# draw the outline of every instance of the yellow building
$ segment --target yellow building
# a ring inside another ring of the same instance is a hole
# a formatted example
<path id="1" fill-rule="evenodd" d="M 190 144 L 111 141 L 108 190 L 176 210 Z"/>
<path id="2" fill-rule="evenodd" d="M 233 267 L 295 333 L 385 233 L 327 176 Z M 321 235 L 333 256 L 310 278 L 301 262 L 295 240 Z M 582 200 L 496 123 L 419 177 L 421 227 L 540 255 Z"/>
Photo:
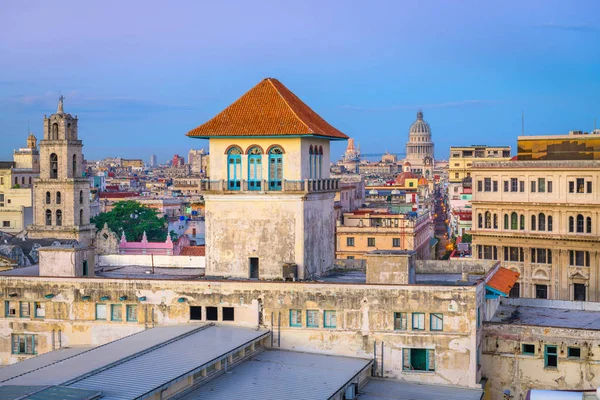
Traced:
<path id="1" fill-rule="evenodd" d="M 27 225 L 33 222 L 32 186 L 34 181 L 39 175 L 40 168 L 39 161 L 39 153 L 37 147 L 37 140 L 32 133 L 27 139 L 27 147 L 15 150 L 13 154 L 13 162 L 0 162 L 0 231 L 16 234 L 24 230 Z"/>
<path id="2" fill-rule="evenodd" d="M 462 182 L 463 179 L 471 177 L 472 165 L 474 161 L 482 161 L 482 159 L 492 159 L 496 161 L 509 160 L 511 156 L 511 150 L 510 146 L 497 146 L 474 145 L 470 146 L 450 146 L 450 159 L 448 165 L 448 176 L 449 182 L 454 183 Z"/>
<path id="3" fill-rule="evenodd" d="M 347 136 L 326 122 L 280 82 L 268 77 L 209 121 L 190 131 L 187 136 L 194 138 L 209 139 L 210 153 L 210 179 L 201 183 L 206 207 L 206 275 L 269 279 L 282 277 L 284 265 L 296 264 L 299 279 L 320 275 L 333 265 L 335 217 L 333 206 L 335 193 L 339 188 L 339 181 L 329 177 L 330 140 L 347 140 Z"/>
<path id="4" fill-rule="evenodd" d="M 336 231 L 336 259 L 365 259 L 367 253 L 373 250 L 413 250 L 417 252 L 417 259 L 430 259 L 430 240 L 433 235 L 433 227 L 431 219 L 428 213 L 415 213 L 393 214 L 387 210 L 375 209 L 363 209 L 348 213 L 343 213 L 343 219 L 338 224 Z"/>
<path id="5" fill-rule="evenodd" d="M 143 160 L 139 159 L 122 159 L 121 162 L 121 166 L 124 167 L 130 167 L 134 169 L 143 169 L 144 165 L 144 164 Z"/>
<path id="6" fill-rule="evenodd" d="M 526 136 L 522 136 L 518 138 L 518 159 L 523 161 L 528 160 L 600 160 L 600 130 L 596 130 L 590 134 L 579 131 L 572 131 L 567 135 Z"/>

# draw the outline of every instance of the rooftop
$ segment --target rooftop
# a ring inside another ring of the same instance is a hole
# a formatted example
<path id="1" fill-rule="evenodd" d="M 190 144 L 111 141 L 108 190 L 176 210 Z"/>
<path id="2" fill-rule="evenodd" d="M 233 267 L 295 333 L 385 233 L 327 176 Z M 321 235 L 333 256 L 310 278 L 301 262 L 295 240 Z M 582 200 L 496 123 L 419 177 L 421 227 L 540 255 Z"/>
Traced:
<path id="1" fill-rule="evenodd" d="M 255 400 L 279 399 L 298 400 L 318 400 L 331 398 L 351 380 L 364 369 L 370 367 L 372 360 L 345 357 L 282 351 L 266 350 L 233 370 L 231 374 L 225 374 L 183 397 L 181 400 L 214 400 L 251 398 Z"/>
<path id="2" fill-rule="evenodd" d="M 399 400 L 403 399 L 410 400 L 430 400 L 434 399 L 457 400 L 481 400 L 484 394 L 482 390 L 461 388 L 448 386 L 420 384 L 396 380 L 380 379 L 372 379 L 360 390 L 363 394 L 358 398 L 361 400 Z"/>
<path id="3" fill-rule="evenodd" d="M 247 137 L 264 136 L 319 136 L 334 139 L 348 139 L 347 136 L 329 124 L 279 81 L 273 78 L 266 78 L 233 103 L 207 122 L 188 132 L 187 136 L 199 138 L 249 136 Z"/>
<path id="4" fill-rule="evenodd" d="M 496 273 L 491 277 L 487 283 L 487 285 L 493 289 L 502 293 L 508 295 L 510 291 L 514 285 L 517 281 L 520 275 L 518 272 L 513 271 L 506 268 L 500 267 Z"/>
<path id="5" fill-rule="evenodd" d="M 596 303 L 590 303 L 589 307 L 584 306 L 580 308 L 582 302 L 568 301 L 558 301 L 534 299 L 501 299 L 501 303 L 491 321 L 493 323 L 505 324 L 526 325 L 561 328 L 595 330 L 600 330 L 600 317 L 599 319 L 600 304 Z"/>

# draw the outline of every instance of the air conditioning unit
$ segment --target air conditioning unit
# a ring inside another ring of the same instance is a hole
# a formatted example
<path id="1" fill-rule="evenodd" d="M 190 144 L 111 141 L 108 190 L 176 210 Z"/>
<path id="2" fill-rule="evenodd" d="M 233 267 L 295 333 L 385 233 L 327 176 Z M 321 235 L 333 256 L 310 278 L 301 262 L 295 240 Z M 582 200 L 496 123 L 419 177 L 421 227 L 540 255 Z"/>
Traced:
<path id="1" fill-rule="evenodd" d="M 357 392 L 358 392 L 356 383 L 352 383 L 351 385 L 346 388 L 344 396 L 344 400 L 355 400 L 357 397 Z"/>

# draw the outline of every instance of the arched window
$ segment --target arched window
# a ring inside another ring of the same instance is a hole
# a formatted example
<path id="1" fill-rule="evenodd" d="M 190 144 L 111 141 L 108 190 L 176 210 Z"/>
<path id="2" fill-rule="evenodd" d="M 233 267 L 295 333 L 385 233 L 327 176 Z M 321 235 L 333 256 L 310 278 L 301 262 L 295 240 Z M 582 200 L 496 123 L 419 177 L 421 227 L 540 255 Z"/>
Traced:
<path id="1" fill-rule="evenodd" d="M 83 204 L 83 191 L 80 191 L 79 196 L 79 200 L 80 204 Z"/>
<path id="2" fill-rule="evenodd" d="M 518 216 L 516 212 L 512 212 L 514 213 L 511 213 L 511 230 L 517 230 L 518 228 Z"/>
<path id="3" fill-rule="evenodd" d="M 323 150 L 322 146 L 319 146 L 318 161 L 318 178 L 321 179 L 322 179 L 322 166 Z"/>
<path id="4" fill-rule="evenodd" d="M 586 220 L 586 233 L 592 233 L 592 221 L 591 217 L 587 217 Z"/>
<path id="5" fill-rule="evenodd" d="M 545 214 L 541 213 L 538 216 L 538 230 L 541 231 L 545 231 L 546 229 L 546 219 Z"/>
<path id="6" fill-rule="evenodd" d="M 77 159 L 76 155 L 73 155 L 72 162 L 72 169 L 73 177 L 77 177 Z"/>
<path id="7" fill-rule="evenodd" d="M 479 213 L 478 216 L 478 228 L 483 228 L 483 217 L 481 213 Z"/>
<path id="8" fill-rule="evenodd" d="M 274 147 L 269 150 L 269 190 L 282 190 L 283 170 L 283 150 L 279 147 Z"/>
<path id="9" fill-rule="evenodd" d="M 51 226 L 52 224 L 52 214 L 51 210 L 46 210 L 45 215 L 45 222 L 46 226 Z"/>
<path id="10" fill-rule="evenodd" d="M 67 139 L 71 139 L 71 123 L 68 123 L 67 128 L 66 137 Z"/>
<path id="11" fill-rule="evenodd" d="M 569 232 L 574 232 L 574 217 L 570 216 L 569 219 Z"/>
<path id="12" fill-rule="evenodd" d="M 21 180 L 21 185 L 24 186 L 25 184 L 25 177 L 22 177 Z"/>
<path id="13" fill-rule="evenodd" d="M 484 215 L 485 221 L 484 219 L 485 224 L 485 228 L 487 229 L 491 228 L 491 213 L 488 211 L 486 211 Z"/>
<path id="14" fill-rule="evenodd" d="M 61 204 L 61 193 L 59 190 L 56 194 L 56 204 Z"/>
<path id="15" fill-rule="evenodd" d="M 236 147 L 229 148 L 227 161 L 228 167 L 228 190 L 240 190 L 241 186 L 241 156 L 242 152 L 240 148 Z"/>
<path id="16" fill-rule="evenodd" d="M 83 209 L 80 209 L 79 214 L 79 224 L 81 225 L 85 224 L 84 223 L 83 217 L 84 219 Z"/>
<path id="17" fill-rule="evenodd" d="M 29 185 L 33 184 L 32 183 L 32 179 L 30 176 L 28 180 L 29 181 Z"/>
<path id="18" fill-rule="evenodd" d="M 552 232 L 553 228 L 553 218 L 552 216 L 548 216 L 547 219 L 547 231 Z"/>
<path id="19" fill-rule="evenodd" d="M 494 229 L 498 229 L 498 216 L 497 214 L 493 214 L 493 227 Z"/>
<path id="20" fill-rule="evenodd" d="M 18 185 L 18 177 L 15 177 L 14 180 L 14 184 L 15 186 Z"/>
<path id="21" fill-rule="evenodd" d="M 248 153 L 248 190 L 261 190 L 262 180 L 262 157 L 263 151 L 258 147 L 252 147 Z"/>
<path id="22" fill-rule="evenodd" d="M 45 200 L 46 204 L 51 204 L 51 194 L 50 192 L 46 192 Z"/>
<path id="23" fill-rule="evenodd" d="M 50 178 L 53 179 L 57 179 L 58 177 L 58 156 L 54 153 L 53 152 L 50 156 Z"/>
<path id="24" fill-rule="evenodd" d="M 56 123 L 52 124 L 51 140 L 58 140 L 58 125 L 59 124 Z"/>
<path id="25" fill-rule="evenodd" d="M 507 230 L 509 229 L 509 218 L 508 214 L 504 214 L 504 229 Z"/>
<path id="26" fill-rule="evenodd" d="M 536 229 L 536 217 L 537 216 L 533 215 L 531 217 L 531 226 L 530 230 L 535 231 Z"/>
<path id="27" fill-rule="evenodd" d="M 62 212 L 61 210 L 57 210 L 56 213 L 56 226 L 62 226 Z"/>
<path id="28" fill-rule="evenodd" d="M 584 231 L 584 219 L 583 215 L 579 214 L 577 216 L 577 232 L 579 233 L 583 233 Z"/>
<path id="29" fill-rule="evenodd" d="M 310 145 L 309 150 L 309 179 L 313 179 L 314 177 L 314 162 L 313 160 L 314 156 L 314 152 L 313 147 L 314 146 Z"/>

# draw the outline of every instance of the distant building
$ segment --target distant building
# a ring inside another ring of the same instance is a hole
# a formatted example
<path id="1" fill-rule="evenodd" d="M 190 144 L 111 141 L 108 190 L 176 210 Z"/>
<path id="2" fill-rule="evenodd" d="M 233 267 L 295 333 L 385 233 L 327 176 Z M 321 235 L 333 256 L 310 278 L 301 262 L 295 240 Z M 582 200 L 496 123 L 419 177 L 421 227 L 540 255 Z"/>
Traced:
<path id="1" fill-rule="evenodd" d="M 511 156 L 511 150 L 510 146 L 497 146 L 475 145 L 469 146 L 450 146 L 450 157 L 448 167 L 448 180 L 452 183 L 461 183 L 465 178 L 469 178 L 471 175 L 472 163 L 475 161 L 484 161 L 488 159 L 495 161 L 509 160 Z"/>
<path id="2" fill-rule="evenodd" d="M 34 181 L 40 174 L 39 153 L 37 146 L 37 138 L 31 133 L 27 139 L 27 147 L 15 150 L 13 154 L 13 162 L 0 162 L 0 231 L 11 233 L 15 234 L 25 229 L 25 227 L 33 222 L 33 194 L 32 190 Z"/>
<path id="3" fill-rule="evenodd" d="M 567 135 L 522 136 L 518 137 L 518 150 L 517 157 L 519 161 L 540 160 L 600 160 L 600 130 L 596 130 L 590 133 L 579 131 L 572 131 Z"/>
<path id="4" fill-rule="evenodd" d="M 121 166 L 125 168 L 129 167 L 135 170 L 142 170 L 144 166 L 144 163 L 142 159 L 122 159 L 121 162 Z"/>
<path id="5" fill-rule="evenodd" d="M 179 167 L 185 165 L 185 159 L 177 154 L 175 154 L 172 159 L 171 163 L 172 167 Z"/>
<path id="6" fill-rule="evenodd" d="M 434 160 L 434 143 L 432 142 L 431 129 L 429 125 L 423 118 L 423 113 L 420 109 L 417 113 L 417 120 L 411 126 L 409 130 L 409 139 L 406 145 L 406 156 L 405 160 L 411 163 L 413 172 L 417 174 L 422 175 L 429 180 L 433 176 Z"/>
<path id="7" fill-rule="evenodd" d="M 152 154 L 150 158 L 150 166 L 152 167 L 156 167 L 158 164 L 157 160 L 157 156 L 154 154 Z"/>
<path id="8" fill-rule="evenodd" d="M 428 213 L 419 214 L 412 212 L 401 214 L 394 214 L 385 209 L 362 209 L 343 214 L 343 220 L 336 226 L 336 259 L 365 259 L 367 252 L 374 250 L 412 250 L 416 251 L 418 259 L 430 259 L 430 253 L 429 243 L 433 235 L 433 227 L 431 219 Z"/>
<path id="9" fill-rule="evenodd" d="M 204 149 L 197 150 L 191 149 L 188 154 L 188 163 L 190 166 L 191 174 L 194 175 L 208 176 L 209 156 Z"/>
<path id="10" fill-rule="evenodd" d="M 353 138 L 348 138 L 347 148 L 342 158 L 340 164 L 346 172 L 353 173 L 359 173 L 358 167 L 360 162 L 360 148 L 359 144 L 355 147 Z"/>

